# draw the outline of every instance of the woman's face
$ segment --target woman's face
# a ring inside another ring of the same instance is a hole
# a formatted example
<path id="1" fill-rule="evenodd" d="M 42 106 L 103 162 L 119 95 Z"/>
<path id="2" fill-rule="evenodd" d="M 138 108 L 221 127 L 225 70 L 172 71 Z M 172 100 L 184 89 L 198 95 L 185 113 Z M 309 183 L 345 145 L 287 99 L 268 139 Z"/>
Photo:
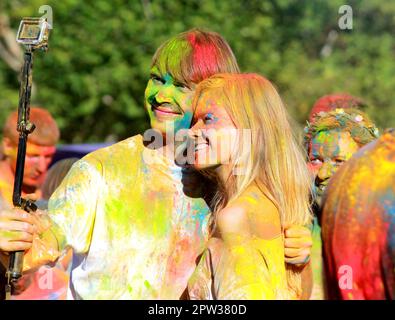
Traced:
<path id="1" fill-rule="evenodd" d="M 192 127 L 190 130 L 190 137 L 192 138 L 194 155 L 194 167 L 197 169 L 204 169 L 230 163 L 231 158 L 238 140 L 237 129 L 234 123 L 224 107 L 224 100 L 216 95 L 205 92 L 198 101 L 192 123 Z"/>

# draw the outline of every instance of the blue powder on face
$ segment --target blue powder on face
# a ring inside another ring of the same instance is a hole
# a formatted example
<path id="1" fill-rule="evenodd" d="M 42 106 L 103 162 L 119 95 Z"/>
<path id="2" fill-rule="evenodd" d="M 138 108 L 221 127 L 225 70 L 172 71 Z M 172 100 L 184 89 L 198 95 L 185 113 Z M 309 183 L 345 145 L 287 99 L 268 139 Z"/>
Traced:
<path id="1" fill-rule="evenodd" d="M 182 129 L 189 129 L 191 125 L 193 115 L 192 112 L 188 111 L 189 112 L 185 112 L 184 116 L 180 119 L 176 120 L 174 124 L 174 132 L 176 135 L 178 131 Z"/>

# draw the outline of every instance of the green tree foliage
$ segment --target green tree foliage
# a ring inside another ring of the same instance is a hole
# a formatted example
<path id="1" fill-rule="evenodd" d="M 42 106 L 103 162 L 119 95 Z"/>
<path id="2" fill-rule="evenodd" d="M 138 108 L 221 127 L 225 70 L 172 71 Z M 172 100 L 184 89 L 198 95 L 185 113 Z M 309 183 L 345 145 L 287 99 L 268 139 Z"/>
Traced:
<path id="1" fill-rule="evenodd" d="M 344 0 L 237 0 L 233 1 L 193 0 L 83 0 L 1 0 L 0 13 L 9 17 L 12 29 L 16 30 L 22 16 L 41 16 L 37 9 L 45 3 L 52 7 L 54 16 L 54 28 L 50 37 L 50 51 L 44 54 L 36 53 L 34 72 L 35 90 L 31 104 L 39 104 L 52 111 L 61 126 L 63 142 L 101 141 L 110 139 L 117 140 L 127 137 L 147 128 L 148 124 L 143 105 L 143 94 L 148 77 L 151 58 L 157 47 L 167 38 L 193 27 L 201 27 L 219 32 L 228 40 L 236 55 L 243 71 L 261 73 L 274 82 L 282 95 L 291 114 L 299 123 L 303 124 L 314 101 L 324 94 L 336 92 L 347 92 L 365 99 L 369 106 L 367 111 L 381 128 L 394 126 L 395 84 L 395 36 L 395 2 L 375 0 L 349 1 L 353 11 L 353 30 L 339 30 L 338 21 L 341 16 L 338 11 Z M 3 121 L 8 112 L 15 109 L 18 101 L 18 73 L 11 69 L 4 61 L 0 59 L 0 121 Z"/>

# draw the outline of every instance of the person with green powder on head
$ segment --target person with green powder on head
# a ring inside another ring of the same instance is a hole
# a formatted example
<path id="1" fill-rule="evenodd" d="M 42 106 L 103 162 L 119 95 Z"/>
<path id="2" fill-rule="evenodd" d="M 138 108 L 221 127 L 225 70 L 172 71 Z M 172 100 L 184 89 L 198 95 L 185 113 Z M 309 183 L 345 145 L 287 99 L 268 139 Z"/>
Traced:
<path id="1" fill-rule="evenodd" d="M 54 261 L 65 248 L 73 248 L 73 265 L 67 299 L 180 299 L 187 286 L 187 282 L 196 267 L 195 260 L 204 249 L 208 238 L 211 213 L 207 202 L 210 197 L 210 185 L 205 185 L 205 180 L 191 169 L 178 165 L 175 160 L 178 147 L 173 138 L 184 129 L 189 129 L 192 117 L 192 103 L 195 87 L 198 83 L 214 74 L 223 72 L 238 73 L 239 69 L 233 53 L 226 41 L 217 33 L 193 29 L 173 37 L 160 46 L 153 57 L 149 80 L 145 92 L 145 107 L 149 115 L 152 129 L 143 135 L 137 135 L 106 148 L 95 151 L 76 163 L 49 201 L 48 214 L 40 210 L 34 217 L 18 218 L 19 222 L 35 224 L 33 235 L 15 231 L 12 242 L 22 235 L 26 236 L 23 240 L 32 244 L 25 256 L 25 269 L 34 268 L 38 265 Z M 287 258 L 290 263 L 301 263 L 308 257 L 310 248 L 308 243 L 295 249 L 293 244 L 291 253 Z M 292 231 L 292 226 L 288 233 L 291 245 L 301 238 L 299 229 Z M 7 252 L 7 240 L 0 249 Z"/>
<path id="2" fill-rule="evenodd" d="M 305 147 L 308 154 L 307 166 L 313 178 L 313 191 L 314 201 L 313 205 L 314 217 L 312 234 L 313 242 L 311 257 L 311 266 L 313 274 L 313 287 L 311 299 L 316 300 L 322 300 L 327 298 L 327 282 L 325 277 L 323 255 L 322 249 L 323 245 L 321 233 L 322 223 L 321 218 L 323 202 L 323 197 L 326 192 L 332 177 L 339 168 L 351 158 L 354 153 L 358 151 L 361 147 L 378 138 L 379 134 L 378 130 L 368 115 L 356 108 L 355 99 L 348 98 L 346 101 L 339 99 L 338 96 L 326 96 L 331 98 L 334 104 L 333 108 L 326 111 L 320 111 L 315 114 L 305 128 Z"/>

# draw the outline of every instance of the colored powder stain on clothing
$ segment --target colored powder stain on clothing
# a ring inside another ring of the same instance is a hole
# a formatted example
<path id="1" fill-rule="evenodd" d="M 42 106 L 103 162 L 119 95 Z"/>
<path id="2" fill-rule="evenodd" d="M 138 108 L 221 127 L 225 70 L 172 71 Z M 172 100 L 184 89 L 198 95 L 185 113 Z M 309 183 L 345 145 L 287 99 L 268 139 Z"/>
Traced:
<path id="1" fill-rule="evenodd" d="M 195 260 L 202 251 L 207 240 L 207 226 L 210 215 L 208 208 L 202 198 L 189 198 L 182 193 L 181 169 L 162 156 L 158 151 L 145 149 L 141 136 L 135 136 L 107 148 L 102 149 L 90 154 L 76 164 L 49 202 L 49 213 L 55 225 L 57 238 L 65 238 L 63 246 L 73 247 L 75 256 L 73 260 L 71 298 L 96 299 L 178 299 L 186 287 L 187 282 L 195 267 Z M 153 164 L 144 161 L 143 151 L 151 153 L 150 157 L 157 159 Z M 195 211 L 200 211 L 200 215 L 194 216 Z"/>
<path id="2" fill-rule="evenodd" d="M 238 245 L 229 246 L 225 243 L 218 240 L 222 245 L 209 245 L 202 257 L 198 266 L 190 280 L 188 286 L 189 293 L 192 299 L 211 299 L 215 297 L 219 299 L 286 299 L 290 297 L 287 287 L 285 269 L 283 243 L 281 237 L 271 240 L 253 239 L 244 242 Z"/>
<path id="3" fill-rule="evenodd" d="M 193 299 L 287 299 L 292 298 L 287 283 L 284 256 L 284 244 L 281 229 L 279 213 L 270 200 L 260 195 L 259 208 L 256 203 L 246 200 L 255 198 L 249 193 L 257 189 L 249 188 L 246 193 L 228 205 L 227 210 L 232 205 L 234 209 L 243 204 L 247 214 L 241 213 L 241 230 L 229 232 L 221 231 L 221 238 L 214 237 L 210 239 L 207 248 L 204 252 L 188 284 L 189 296 Z M 269 235 L 255 234 L 249 224 L 255 224 L 260 215 L 265 217 L 261 220 L 272 223 L 272 229 L 278 229 L 275 235 L 272 230 Z M 222 214 L 234 214 L 239 215 L 240 211 L 230 211 Z"/>
<path id="4" fill-rule="evenodd" d="M 43 266 L 37 271 L 33 273 L 29 273 L 23 276 L 20 281 L 22 280 L 22 286 L 24 289 L 22 293 L 17 295 L 13 295 L 11 299 L 14 300 L 65 300 L 66 298 L 69 279 L 68 271 L 64 267 L 63 263 L 68 261 L 69 255 L 63 257 L 64 261 L 57 263 L 55 267 L 51 268 Z M 70 256 L 71 258 L 71 251 Z"/>
<path id="5" fill-rule="evenodd" d="M 206 211 L 207 211 L 206 203 L 194 203 L 190 209 L 189 209 L 192 213 L 191 220 L 192 218 L 191 223 L 195 225 L 195 231 L 200 234 L 201 237 L 206 238 L 208 237 L 209 230 L 208 225 L 207 215 Z M 207 228 L 201 228 L 202 223 L 203 224 L 207 224 Z"/>
<path id="6" fill-rule="evenodd" d="M 328 292 L 330 298 L 355 299 L 393 299 L 395 286 L 393 246 L 393 242 L 390 230 L 394 230 L 395 221 L 393 208 L 395 200 L 395 134 L 388 133 L 364 147 L 342 166 L 330 182 L 326 201 L 324 207 L 322 221 L 322 232 L 325 256 L 328 263 Z M 338 283 L 341 276 L 337 272 L 342 265 L 351 267 L 352 273 L 352 288 L 339 287 Z"/>
<path id="7" fill-rule="evenodd" d="M 147 287 L 145 288 L 151 289 L 152 288 L 150 284 L 146 279 L 144 282 L 144 285 Z"/>

